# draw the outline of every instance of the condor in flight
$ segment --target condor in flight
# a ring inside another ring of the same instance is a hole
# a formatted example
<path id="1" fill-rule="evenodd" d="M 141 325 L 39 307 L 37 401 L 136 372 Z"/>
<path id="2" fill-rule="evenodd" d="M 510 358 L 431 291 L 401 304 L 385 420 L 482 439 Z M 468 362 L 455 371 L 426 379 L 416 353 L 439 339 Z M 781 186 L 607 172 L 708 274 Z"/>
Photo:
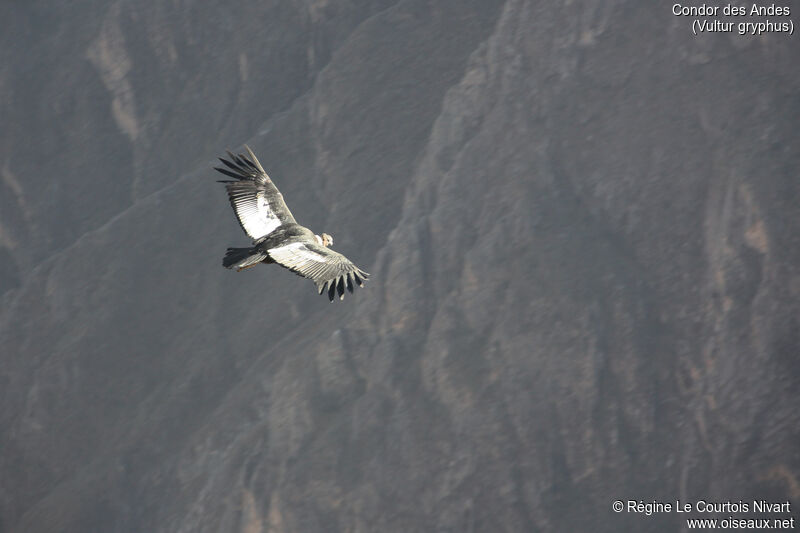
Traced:
<path id="1" fill-rule="evenodd" d="M 316 235 L 305 227 L 298 224 L 284 201 L 283 197 L 269 177 L 250 148 L 245 146 L 249 157 L 243 154 L 235 155 L 228 151 L 229 160 L 219 158 L 226 168 L 215 167 L 215 170 L 235 179 L 219 181 L 225 183 L 230 202 L 243 230 L 254 240 L 254 246 L 247 248 L 228 248 L 223 261 L 223 267 L 240 271 L 260 263 L 276 263 L 303 277 L 310 279 L 315 283 L 320 294 L 326 292 L 332 302 L 336 293 L 343 299 L 345 288 L 352 293 L 355 283 L 362 287 L 369 274 L 360 269 L 344 256 L 328 248 L 333 242 L 333 238 L 326 233 Z"/>

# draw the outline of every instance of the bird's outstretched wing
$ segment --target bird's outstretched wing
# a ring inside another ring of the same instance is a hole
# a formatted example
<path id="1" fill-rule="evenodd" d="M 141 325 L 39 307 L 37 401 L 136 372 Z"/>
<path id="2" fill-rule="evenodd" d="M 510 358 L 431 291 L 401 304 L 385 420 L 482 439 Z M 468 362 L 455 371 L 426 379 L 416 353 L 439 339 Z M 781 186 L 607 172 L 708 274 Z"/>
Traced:
<path id="1" fill-rule="evenodd" d="M 363 287 L 363 283 L 370 275 L 359 268 L 343 255 L 328 248 L 314 243 L 302 242 L 293 242 L 269 250 L 269 255 L 274 261 L 301 276 L 312 280 L 316 284 L 320 294 L 326 291 L 331 302 L 336 293 L 343 299 L 345 288 L 352 293 L 355 284 Z"/>
<path id="2" fill-rule="evenodd" d="M 218 158 L 228 168 L 215 167 L 215 170 L 236 179 L 219 181 L 225 183 L 230 202 L 244 231 L 256 242 L 264 238 L 282 224 L 294 223 L 295 219 L 283 199 L 282 195 L 271 180 L 250 148 L 245 146 L 249 157 L 243 154 L 235 155 L 228 151 L 229 160 Z"/>

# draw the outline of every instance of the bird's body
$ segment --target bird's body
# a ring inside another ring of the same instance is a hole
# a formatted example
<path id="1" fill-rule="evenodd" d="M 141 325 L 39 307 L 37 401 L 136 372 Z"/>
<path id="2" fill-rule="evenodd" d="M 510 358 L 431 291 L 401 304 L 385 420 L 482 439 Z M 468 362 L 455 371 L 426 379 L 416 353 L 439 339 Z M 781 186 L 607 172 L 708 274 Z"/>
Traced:
<path id="1" fill-rule="evenodd" d="M 337 291 L 341 300 L 346 289 L 352 293 L 355 284 L 362 286 L 369 274 L 358 268 L 344 256 L 327 247 L 333 243 L 333 238 L 327 234 L 317 235 L 307 228 L 297 223 L 284 201 L 283 197 L 264 170 L 250 148 L 246 147 L 249 157 L 242 154 L 236 155 L 228 152 L 231 161 L 219 158 L 227 168 L 214 167 L 220 172 L 236 180 L 224 180 L 231 204 L 243 230 L 254 240 L 254 246 L 247 248 L 229 248 L 223 260 L 223 266 L 240 271 L 260 263 L 277 263 L 298 275 L 314 281 L 320 293 L 326 292 L 332 301 Z"/>
<path id="2" fill-rule="evenodd" d="M 255 247 L 267 251 L 278 246 L 296 242 L 307 242 L 316 241 L 316 235 L 309 229 L 296 223 L 290 223 L 278 227 Z"/>

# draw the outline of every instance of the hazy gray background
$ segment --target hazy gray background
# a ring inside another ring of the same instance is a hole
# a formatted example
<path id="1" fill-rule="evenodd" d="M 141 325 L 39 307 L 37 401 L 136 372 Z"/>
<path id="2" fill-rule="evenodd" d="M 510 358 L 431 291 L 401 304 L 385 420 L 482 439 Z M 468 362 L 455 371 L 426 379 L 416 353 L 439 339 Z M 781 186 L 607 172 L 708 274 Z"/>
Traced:
<path id="1" fill-rule="evenodd" d="M 2 2 L 0 13 L 0 532 L 315 532 L 676 531 L 684 527 L 681 515 L 645 516 L 611 512 L 613 499 L 716 501 L 760 498 L 800 505 L 800 364 L 800 50 L 796 35 L 691 34 L 691 19 L 672 16 L 670 3 L 623 1 L 288 0 L 235 2 L 225 7 L 182 1 L 137 2 L 85 0 L 77 2 Z M 235 274 L 219 266 L 226 246 L 247 244 L 210 166 L 215 157 L 246 142 L 254 148 L 301 223 L 335 236 L 337 248 L 373 275 L 366 288 L 334 304 L 315 294 L 313 284 L 274 266 Z"/>

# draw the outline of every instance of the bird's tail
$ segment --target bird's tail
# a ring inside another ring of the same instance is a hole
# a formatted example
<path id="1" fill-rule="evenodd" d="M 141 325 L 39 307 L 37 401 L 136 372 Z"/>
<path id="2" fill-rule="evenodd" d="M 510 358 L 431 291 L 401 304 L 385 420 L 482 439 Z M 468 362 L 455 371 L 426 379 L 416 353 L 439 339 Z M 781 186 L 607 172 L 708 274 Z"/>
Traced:
<path id="1" fill-rule="evenodd" d="M 223 259 L 223 265 L 225 268 L 241 270 L 257 264 L 267 258 L 267 254 L 252 248 L 228 248 L 225 256 Z"/>

